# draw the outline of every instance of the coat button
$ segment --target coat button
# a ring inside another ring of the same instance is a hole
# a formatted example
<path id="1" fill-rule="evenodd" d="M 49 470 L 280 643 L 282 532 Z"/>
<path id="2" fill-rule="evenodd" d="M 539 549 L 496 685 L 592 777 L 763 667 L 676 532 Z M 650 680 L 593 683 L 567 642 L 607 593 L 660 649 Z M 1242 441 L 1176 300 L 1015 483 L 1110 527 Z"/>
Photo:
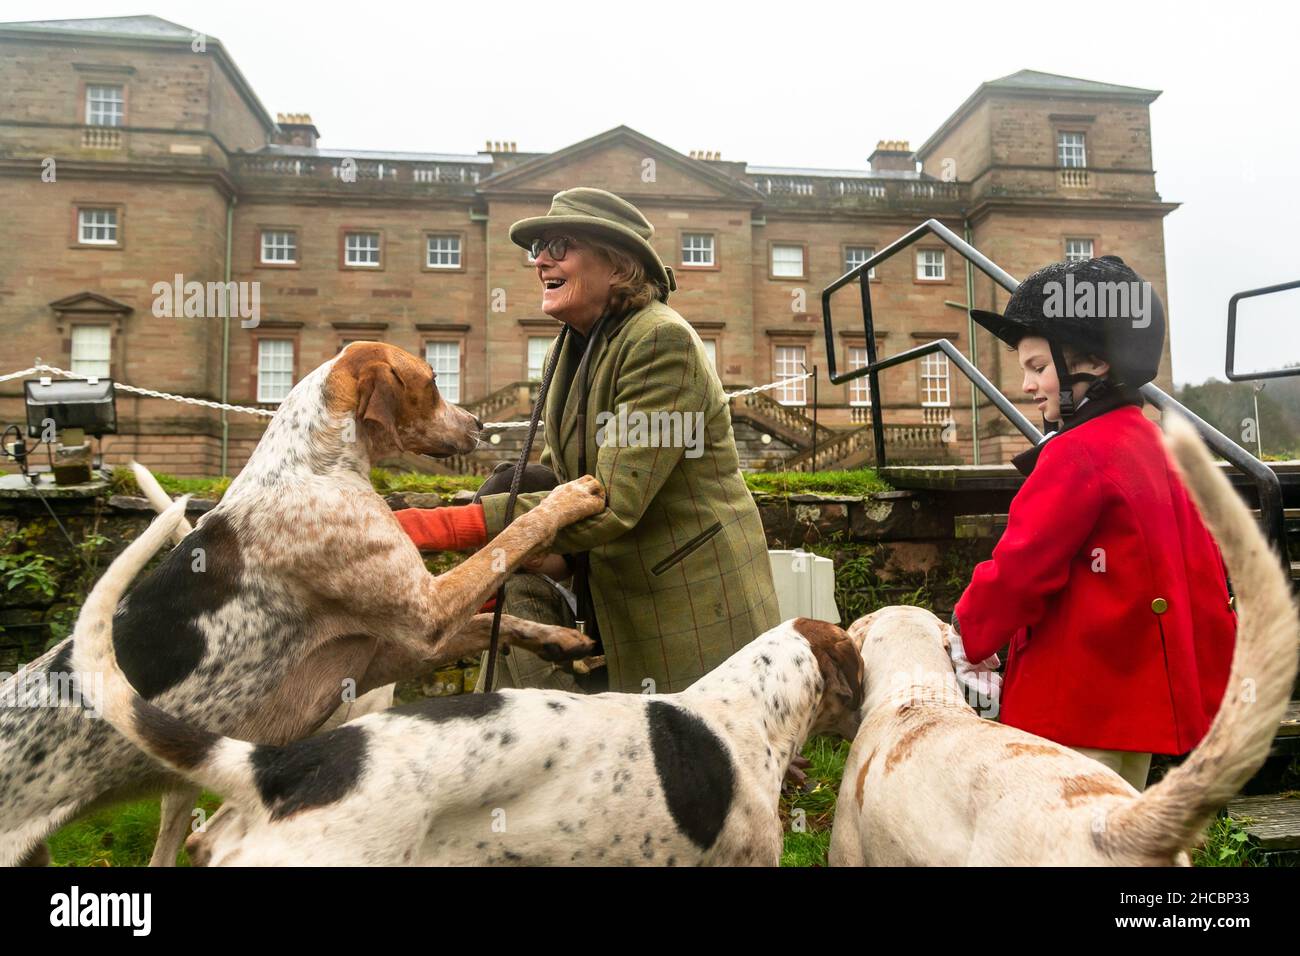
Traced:
<path id="1" fill-rule="evenodd" d="M 1236 599 L 1234 595 L 1229 598 L 1228 605 L 1230 609 L 1235 610 L 1236 605 L 1235 604 Z"/>
<path id="2" fill-rule="evenodd" d="M 1168 606 L 1167 601 L 1163 598 L 1157 598 L 1152 601 L 1151 606 L 1152 611 L 1157 614 L 1162 614 L 1166 612 Z"/>

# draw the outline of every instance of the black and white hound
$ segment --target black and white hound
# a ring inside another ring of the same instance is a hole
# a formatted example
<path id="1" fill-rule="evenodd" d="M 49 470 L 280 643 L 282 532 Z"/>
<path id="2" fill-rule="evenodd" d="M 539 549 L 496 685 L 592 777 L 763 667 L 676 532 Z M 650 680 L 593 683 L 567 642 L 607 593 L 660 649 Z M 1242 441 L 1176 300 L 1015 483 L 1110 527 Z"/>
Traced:
<path id="1" fill-rule="evenodd" d="M 864 699 L 862 658 L 844 630 L 823 622 L 797 618 L 767 631 L 683 692 L 669 695 L 605 694 L 588 697 L 559 691 L 523 690 L 429 700 L 362 717 L 330 732 L 279 746 L 251 743 L 212 733 L 168 713 L 139 697 L 115 661 L 109 621 L 120 592 L 168 534 L 179 512 L 174 505 L 122 554 L 97 585 L 77 624 L 73 665 L 98 677 L 88 695 L 112 725 L 154 759 L 227 797 L 225 820 L 203 836 L 201 862 L 217 865 L 551 864 L 602 865 L 776 865 L 783 840 L 776 807 L 785 770 L 810 734 L 827 730 L 852 738 Z"/>

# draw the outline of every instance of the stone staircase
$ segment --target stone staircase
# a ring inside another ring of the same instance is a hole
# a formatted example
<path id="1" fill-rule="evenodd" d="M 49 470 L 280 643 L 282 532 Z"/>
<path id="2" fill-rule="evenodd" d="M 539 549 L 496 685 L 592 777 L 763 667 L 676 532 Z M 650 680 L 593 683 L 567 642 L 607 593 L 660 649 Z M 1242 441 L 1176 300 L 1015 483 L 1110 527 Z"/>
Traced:
<path id="1" fill-rule="evenodd" d="M 540 386 L 539 382 L 517 381 L 501 387 L 483 398 L 471 402 L 463 403 L 460 407 L 485 422 L 492 421 L 512 420 L 521 415 L 525 418 L 530 414 L 536 391 Z"/>
<path id="2" fill-rule="evenodd" d="M 784 466 L 787 470 L 804 471 L 861 468 L 874 461 L 874 430 L 870 424 L 846 432 L 839 432 L 824 446 L 819 439 L 815 452 L 811 446 L 786 460 Z M 943 440 L 943 424 L 887 424 L 883 425 L 886 451 L 890 460 L 903 461 L 913 464 L 930 463 L 942 463 L 951 459 Z"/>
<path id="3" fill-rule="evenodd" d="M 743 418 L 800 449 L 811 447 L 814 425 L 813 420 L 798 407 L 784 405 L 772 398 L 764 391 L 734 398 L 731 403 L 732 419 Z M 836 437 L 838 432 L 819 423 L 817 427 L 818 443 L 828 442 Z"/>

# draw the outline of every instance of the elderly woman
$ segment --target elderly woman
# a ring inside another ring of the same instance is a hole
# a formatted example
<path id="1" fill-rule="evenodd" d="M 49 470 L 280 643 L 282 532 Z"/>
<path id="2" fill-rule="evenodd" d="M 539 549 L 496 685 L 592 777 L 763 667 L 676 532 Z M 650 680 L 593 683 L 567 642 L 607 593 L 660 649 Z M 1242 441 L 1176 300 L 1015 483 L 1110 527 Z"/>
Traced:
<path id="1" fill-rule="evenodd" d="M 603 189 L 577 188 L 557 193 L 548 214 L 514 223 L 510 239 L 531 252 L 541 290 L 542 311 L 567 326 L 558 355 L 547 355 L 556 364 L 545 407 L 543 461 L 562 481 L 593 473 L 607 489 L 607 509 L 559 532 L 554 551 L 576 556 L 575 591 L 587 631 L 603 643 L 610 691 L 669 693 L 682 690 L 780 619 L 760 516 L 740 472 L 728 404 L 698 335 L 666 302 L 675 280 L 649 242 L 654 229 L 637 208 Z M 466 507 L 396 513 L 419 547 L 475 549 L 503 529 L 507 495 L 498 494 Z M 536 505 L 545 494 L 520 494 L 516 514 Z"/>

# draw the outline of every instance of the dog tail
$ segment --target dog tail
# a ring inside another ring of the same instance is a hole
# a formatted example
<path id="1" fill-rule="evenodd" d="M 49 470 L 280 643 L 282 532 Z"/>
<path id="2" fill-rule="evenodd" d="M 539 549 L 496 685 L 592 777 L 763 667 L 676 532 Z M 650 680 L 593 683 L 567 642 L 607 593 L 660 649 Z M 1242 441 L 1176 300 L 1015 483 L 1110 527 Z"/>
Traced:
<path id="1" fill-rule="evenodd" d="M 254 746 L 195 727 L 167 713 L 140 697 L 120 668 L 113 643 L 113 619 L 116 608 L 133 579 L 182 524 L 188 499 L 187 495 L 168 505 L 159 517 L 116 558 L 91 590 L 74 627 L 72 665 L 79 678 L 81 695 L 91 715 L 102 716 L 116 730 L 148 754 L 196 782 L 203 783 L 229 796 L 256 794 L 247 762 Z"/>
<path id="2" fill-rule="evenodd" d="M 1237 596 L 1238 627 L 1232 663 L 1224 698 L 1209 731 L 1185 761 L 1133 802 L 1113 810 L 1101 835 L 1109 852 L 1166 858 L 1191 845 L 1216 812 L 1251 778 L 1264 761 L 1285 709 L 1296 674 L 1300 621 L 1279 557 L 1269 546 L 1248 509 L 1216 467 L 1191 425 L 1181 418 L 1166 415 L 1166 445 L 1222 553 Z"/>
<path id="3" fill-rule="evenodd" d="M 173 503 L 171 499 L 151 471 L 137 462 L 131 461 L 130 467 L 140 489 L 153 508 L 160 514 L 164 513 Z M 183 514 L 173 533 L 173 540 L 177 545 L 193 528 Z"/>

